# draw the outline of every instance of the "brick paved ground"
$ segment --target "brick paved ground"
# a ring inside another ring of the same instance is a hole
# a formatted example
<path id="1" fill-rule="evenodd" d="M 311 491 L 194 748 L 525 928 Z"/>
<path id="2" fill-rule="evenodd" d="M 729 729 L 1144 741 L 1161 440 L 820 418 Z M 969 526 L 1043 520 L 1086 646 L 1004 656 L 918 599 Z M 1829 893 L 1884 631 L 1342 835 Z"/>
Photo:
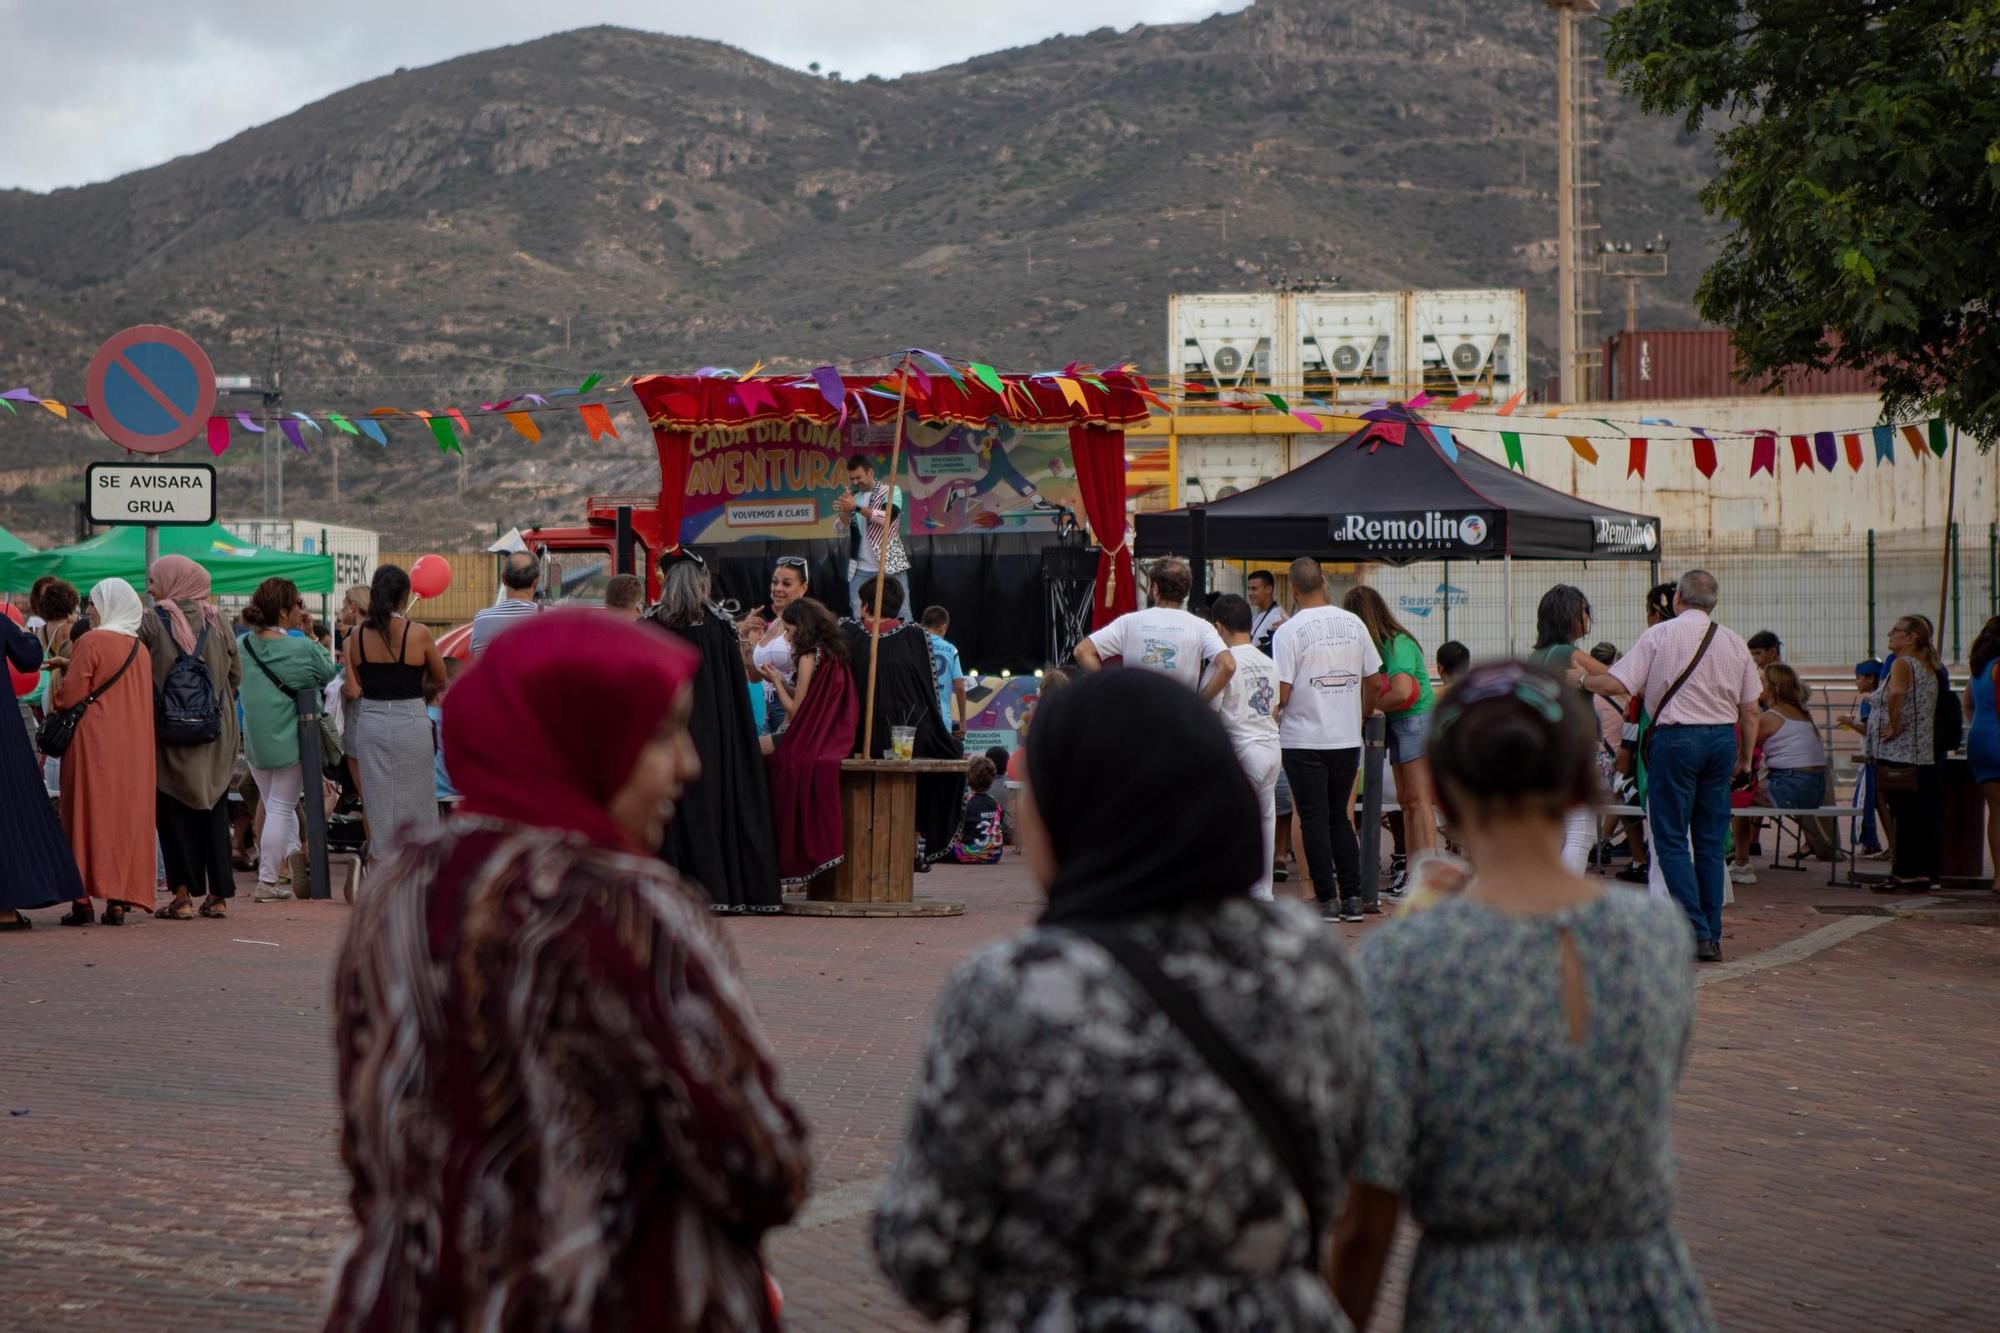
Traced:
<path id="1" fill-rule="evenodd" d="M 339 906 L 252 905 L 242 898 L 233 922 L 137 922 L 121 930 L 44 928 L 0 940 L 0 1184 L 1 1329 L 248 1330 L 309 1328 L 343 1217 L 325 997 L 327 964 L 346 915 Z M 1725 1327 L 1891 1329 L 1981 1327 L 2000 1297 L 1990 1238 L 2000 1226 L 2000 1100 L 1993 1095 L 2000 1058 L 2000 932 L 1899 920 L 1800 960 L 1706 984 L 1677 1126 L 1684 1164 L 1680 1219 Z M 1015 861 L 1003 868 L 940 868 L 919 890 L 968 902 L 965 917 L 900 921 L 785 919 L 729 922 L 789 1080 L 815 1129 L 819 1188 L 804 1217 L 774 1241 L 770 1262 L 787 1289 L 794 1329 L 921 1329 L 874 1275 L 866 1244 L 869 1201 L 896 1144 L 932 1000 L 947 970 L 977 944 L 1007 934 L 1034 913 L 1035 895 Z M 1810 907 L 1870 903 L 1867 893 L 1824 889 L 1813 876 L 1768 876 L 1731 911 L 1725 942 L 1734 960 L 1787 944 L 1833 921 Z"/>

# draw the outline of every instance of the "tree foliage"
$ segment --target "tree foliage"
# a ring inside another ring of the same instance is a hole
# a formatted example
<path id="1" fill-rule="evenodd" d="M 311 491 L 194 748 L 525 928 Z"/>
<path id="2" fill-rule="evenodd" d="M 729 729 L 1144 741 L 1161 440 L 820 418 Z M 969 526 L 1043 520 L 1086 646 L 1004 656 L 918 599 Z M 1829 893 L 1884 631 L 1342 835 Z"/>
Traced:
<path id="1" fill-rule="evenodd" d="M 1987 446 L 2000 437 L 2000 0 L 1634 0 L 1608 20 L 1607 64 L 1648 113 L 1679 116 L 1690 133 L 1713 124 L 1720 170 L 1701 193 L 1703 208 L 1735 225 L 1696 292 L 1701 314 L 1731 330 L 1746 373 L 1773 375 L 1838 364 L 1878 371 L 1890 417 L 1939 414 Z"/>

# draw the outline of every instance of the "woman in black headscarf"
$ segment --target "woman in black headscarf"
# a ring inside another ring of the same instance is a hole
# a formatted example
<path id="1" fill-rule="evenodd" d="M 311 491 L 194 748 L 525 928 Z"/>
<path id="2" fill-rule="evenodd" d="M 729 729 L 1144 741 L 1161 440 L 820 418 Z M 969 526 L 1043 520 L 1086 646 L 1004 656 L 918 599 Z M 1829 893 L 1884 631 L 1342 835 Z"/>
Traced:
<path id="1" fill-rule="evenodd" d="M 701 765 L 701 775 L 683 791 L 661 847 L 662 858 L 706 890 L 717 912 L 778 912 L 782 903 L 765 770 L 736 631 L 709 599 L 710 581 L 706 563 L 685 549 L 662 557 L 663 595 L 648 619 L 695 648 L 701 660 L 691 686 L 695 702 L 689 727 Z"/>
<path id="2" fill-rule="evenodd" d="M 977 955 L 954 974 L 939 1002 L 911 1128 L 874 1220 L 877 1259 L 908 1301 L 933 1319 L 965 1310 L 973 1327 L 1346 1329 L 1322 1275 L 1327 1220 L 1336 1214 L 1367 1091 L 1360 995 L 1341 943 L 1302 903 L 1250 900 L 1264 857 L 1257 803 L 1220 721 L 1194 692 L 1154 672 L 1112 669 L 1043 700 L 1031 736 L 1019 817 L 1021 845 L 1050 902 L 1038 925 Z"/>
<path id="3" fill-rule="evenodd" d="M 964 750 L 941 715 L 927 634 L 922 627 L 898 618 L 903 608 L 903 588 L 893 579 L 882 589 L 881 622 L 841 621 L 848 638 L 854 685 L 863 702 L 856 722 L 857 750 L 869 758 L 880 758 L 890 747 L 892 727 L 915 726 L 913 759 L 961 759 Z M 961 773 L 920 774 L 915 794 L 920 869 L 946 856 L 962 810 L 964 781 Z M 879 636 L 873 735 L 861 735 L 867 727 L 866 696 L 872 627 Z M 862 606 L 873 607 L 876 594 L 873 578 L 861 585 Z"/>

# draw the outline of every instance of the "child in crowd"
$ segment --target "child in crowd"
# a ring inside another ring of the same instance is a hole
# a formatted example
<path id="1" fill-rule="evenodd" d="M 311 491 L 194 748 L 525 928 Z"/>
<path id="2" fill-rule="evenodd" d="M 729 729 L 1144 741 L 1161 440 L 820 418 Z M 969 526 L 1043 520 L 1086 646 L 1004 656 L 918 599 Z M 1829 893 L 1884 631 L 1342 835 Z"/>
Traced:
<path id="1" fill-rule="evenodd" d="M 1865 757 L 1859 765 L 1856 803 L 1860 809 L 1860 826 L 1856 841 L 1862 852 L 1878 856 L 1882 850 L 1876 822 L 1877 793 L 1875 764 Z M 1871 697 L 1879 686 L 1884 667 L 1882 660 L 1871 657 L 1855 666 L 1856 703 L 1850 715 L 1840 720 L 1839 726 L 1865 738 L 1872 709 Z"/>
<path id="2" fill-rule="evenodd" d="M 1435 658 L 1439 676 L 1443 683 L 1448 686 L 1469 668 L 1471 655 L 1469 648 L 1458 640 L 1448 640 L 1437 649 Z"/>
<path id="3" fill-rule="evenodd" d="M 934 605 L 924 611 L 921 618 L 931 656 L 932 671 L 939 697 L 940 714 L 948 729 L 956 735 L 963 732 L 966 713 L 966 679 L 958 650 L 947 638 L 950 622 L 949 612 L 943 607 Z"/>
<path id="4" fill-rule="evenodd" d="M 967 774 L 967 794 L 959 828 L 949 847 L 950 858 L 961 864 L 994 864 L 999 862 L 1003 844 L 1002 827 L 1003 819 L 1000 803 L 989 793 L 998 775 L 993 761 L 982 756 L 971 760 Z"/>
<path id="5" fill-rule="evenodd" d="M 454 657 L 445 658 L 446 678 L 444 686 L 434 686 L 426 680 L 424 687 L 424 698 L 433 733 L 435 794 L 440 807 L 440 814 L 448 814 L 462 798 L 451 782 L 446 770 L 441 741 L 441 732 L 444 699 L 452 683 L 464 668 L 464 660 Z"/>

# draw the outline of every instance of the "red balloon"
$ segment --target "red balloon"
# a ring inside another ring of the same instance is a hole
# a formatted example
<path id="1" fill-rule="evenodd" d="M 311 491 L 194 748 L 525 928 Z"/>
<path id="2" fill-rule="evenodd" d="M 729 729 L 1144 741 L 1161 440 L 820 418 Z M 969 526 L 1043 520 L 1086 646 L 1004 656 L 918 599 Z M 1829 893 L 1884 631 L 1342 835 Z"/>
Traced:
<path id="1" fill-rule="evenodd" d="M 417 597 L 426 599 L 438 597 L 449 588 L 452 578 L 452 571 L 448 561 L 442 556 L 432 554 L 421 557 L 413 563 L 410 573 L 411 587 Z"/>
<path id="2" fill-rule="evenodd" d="M 32 693 L 39 683 L 39 672 L 22 672 L 15 668 L 10 660 L 7 665 L 9 677 L 15 696 L 22 697 Z M 18 609 L 10 602 L 0 602 L 0 610 L 17 625 L 25 625 L 24 619 Z"/>

